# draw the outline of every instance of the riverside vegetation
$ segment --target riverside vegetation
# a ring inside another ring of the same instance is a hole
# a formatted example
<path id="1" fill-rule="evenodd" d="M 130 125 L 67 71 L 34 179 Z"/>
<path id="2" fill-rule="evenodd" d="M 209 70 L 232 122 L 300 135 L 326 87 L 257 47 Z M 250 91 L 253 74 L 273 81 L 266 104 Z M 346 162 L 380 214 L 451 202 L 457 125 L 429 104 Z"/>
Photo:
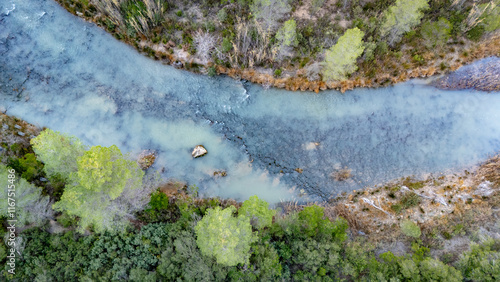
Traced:
<path id="1" fill-rule="evenodd" d="M 421 222 L 413 210 L 438 209 L 437 203 L 442 203 L 437 195 L 427 207 L 423 203 L 426 199 L 421 190 L 428 186 L 438 187 L 446 184 L 444 178 L 418 182 L 408 177 L 387 186 L 345 195 L 332 202 L 301 205 L 285 202 L 278 205 L 279 211 L 270 209 L 269 204 L 255 196 L 241 203 L 216 198 L 198 199 L 196 186 L 178 187 L 178 192 L 164 193 L 161 180 L 151 168 L 144 172 L 115 146 L 88 148 L 76 138 L 47 129 L 43 131 L 12 117 L 2 115 L 2 145 L 0 171 L 2 187 L 7 187 L 7 168 L 15 168 L 17 175 L 17 231 L 16 251 L 19 255 L 15 275 L 7 274 L 7 265 L 1 272 L 2 279 L 10 281 L 262 281 L 394 281 L 498 281 L 500 277 L 500 247 L 498 209 L 500 202 L 500 157 L 492 158 L 478 169 L 470 183 L 459 182 L 445 187 L 447 205 L 454 206 L 453 210 Z M 470 248 L 446 248 L 446 243 L 457 238 L 470 238 Z M 1 204 L 2 217 L 2 237 L 6 232 L 6 204 Z M 390 240 L 402 242 L 406 247 L 403 251 L 391 248 Z M 7 249 L 3 242 L 0 246 L 0 262 L 5 263 Z M 466 199 L 461 198 L 464 183 L 472 185 Z M 478 226 L 490 228 L 483 232 L 477 232 Z M 1 193 L 1 202 L 6 203 L 6 193 Z M 390 200 L 381 203 L 380 198 L 383 194 Z M 384 225 L 369 222 L 390 220 Z M 401 219 L 397 225 L 396 217 Z"/>
<path id="2" fill-rule="evenodd" d="M 142 52 L 165 63 L 210 75 L 223 74 L 261 84 L 293 90 L 324 90 L 330 88 L 345 90 L 365 86 L 374 87 L 406 80 L 413 77 L 427 76 L 456 69 L 462 65 L 483 57 L 500 55 L 500 37 L 498 33 L 500 14 L 499 0 L 395 0 L 208 0 L 186 1 L 156 0 L 57 0 L 67 10 L 99 25 L 119 39 L 132 45 Z"/>

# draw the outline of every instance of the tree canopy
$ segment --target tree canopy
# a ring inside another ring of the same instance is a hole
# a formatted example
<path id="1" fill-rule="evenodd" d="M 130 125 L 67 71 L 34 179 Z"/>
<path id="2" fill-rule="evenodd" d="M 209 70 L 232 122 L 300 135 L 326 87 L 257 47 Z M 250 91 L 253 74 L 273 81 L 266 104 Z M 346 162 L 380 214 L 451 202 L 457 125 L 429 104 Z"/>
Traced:
<path id="1" fill-rule="evenodd" d="M 387 39 L 389 45 L 393 45 L 399 41 L 404 33 L 408 32 L 415 26 L 419 24 L 423 14 L 422 10 L 429 9 L 428 0 L 397 0 L 395 4 L 389 7 L 384 14 L 384 20 L 380 28 L 381 36 Z"/>
<path id="2" fill-rule="evenodd" d="M 500 28 L 500 0 L 495 0 L 497 1 L 491 1 L 490 3 L 482 4 L 478 6 L 480 10 L 483 10 L 484 12 L 481 17 L 481 23 L 484 27 L 487 32 L 495 31 L 496 29 Z"/>
<path id="3" fill-rule="evenodd" d="M 0 184 L 2 188 L 0 195 L 0 215 L 3 215 L 10 219 L 17 219 L 17 226 L 24 226 L 25 224 L 34 223 L 34 225 L 39 226 L 43 224 L 45 220 L 51 217 L 53 212 L 50 206 L 50 200 L 48 196 L 42 196 L 42 189 L 33 185 L 17 175 L 13 173 L 14 170 L 0 163 Z M 9 217 L 8 208 L 11 203 L 15 203 L 14 210 L 16 212 L 11 215 L 15 215 L 15 218 Z M 9 190 L 9 186 L 14 188 Z M 9 175 L 15 176 L 10 178 Z M 13 200 L 8 200 L 9 198 Z"/>
<path id="4" fill-rule="evenodd" d="M 199 221 L 195 227 L 195 231 L 197 236 L 197 244 L 203 255 L 215 257 L 218 263 L 227 266 L 234 266 L 240 263 L 244 264 L 249 261 L 250 253 L 250 244 L 256 240 L 252 231 L 249 218 L 244 216 L 234 218 L 233 213 L 237 210 L 233 205 L 223 210 L 219 206 L 212 209 L 208 209 L 203 219 Z"/>
<path id="5" fill-rule="evenodd" d="M 290 12 L 291 8 L 287 0 L 253 0 L 253 2 L 250 6 L 251 13 L 254 15 L 255 19 L 263 24 L 263 28 L 267 31 L 273 31 L 277 26 L 278 20 L 284 17 L 284 15 Z"/>
<path id="6" fill-rule="evenodd" d="M 115 145 L 108 147 L 95 146 L 78 158 L 76 172 L 71 173 L 69 182 L 66 187 L 60 201 L 53 205 L 54 209 L 62 211 L 66 211 L 68 215 L 72 215 L 80 217 L 80 232 L 92 224 L 98 233 L 108 229 L 115 224 L 115 217 L 119 210 L 114 208 L 109 210 L 111 206 L 111 201 L 119 197 L 126 187 L 130 189 L 136 189 L 142 186 L 142 178 L 144 174 L 139 168 L 136 162 L 125 159 L 121 152 Z"/>
<path id="7" fill-rule="evenodd" d="M 247 200 L 243 202 L 242 206 L 239 210 L 239 216 L 245 216 L 249 218 L 252 225 L 256 227 L 257 229 L 261 229 L 267 226 L 271 226 L 273 217 L 277 211 L 269 209 L 269 204 L 265 201 L 260 199 L 254 195 Z"/>
<path id="8" fill-rule="evenodd" d="M 339 39 L 337 43 L 328 50 L 326 51 L 324 63 L 322 63 L 323 69 L 322 71 L 323 75 L 323 80 L 328 81 L 345 79 L 347 74 L 350 74 L 357 70 L 356 60 L 363 52 L 365 47 L 362 40 L 365 33 L 357 28 L 347 30 Z"/>
<path id="9" fill-rule="evenodd" d="M 294 19 L 289 19 L 291 20 L 286 21 L 283 25 L 278 31 L 276 35 L 276 38 L 278 42 L 278 48 L 280 57 L 281 56 L 285 55 L 290 52 L 291 47 L 293 47 L 297 46 L 298 42 L 296 32 L 296 23 Z"/>
<path id="10" fill-rule="evenodd" d="M 424 40 L 425 44 L 428 48 L 433 48 L 437 46 L 443 46 L 450 37 L 453 26 L 448 20 L 444 18 L 440 18 L 437 22 L 427 22 L 422 25 L 421 33 Z"/>
<path id="11" fill-rule="evenodd" d="M 77 166 L 76 159 L 85 153 L 86 148 L 78 138 L 57 132 L 55 132 L 50 129 L 45 129 L 35 138 L 31 139 L 31 143 L 34 151 L 38 157 L 44 164 L 44 170 L 49 177 L 57 174 L 68 180 L 70 173 L 76 171 Z"/>

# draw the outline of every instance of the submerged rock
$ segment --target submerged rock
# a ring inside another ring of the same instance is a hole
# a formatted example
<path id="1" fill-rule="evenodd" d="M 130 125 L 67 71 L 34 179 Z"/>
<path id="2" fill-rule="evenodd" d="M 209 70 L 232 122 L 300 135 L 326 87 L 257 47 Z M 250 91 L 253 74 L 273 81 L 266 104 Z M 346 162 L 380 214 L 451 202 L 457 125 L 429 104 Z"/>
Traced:
<path id="1" fill-rule="evenodd" d="M 335 179 L 337 181 L 344 181 L 352 177 L 352 170 L 345 167 L 346 168 L 339 169 L 335 171 L 331 174 L 331 177 Z"/>
<path id="2" fill-rule="evenodd" d="M 139 156 L 138 161 L 137 161 L 142 170 L 146 170 L 147 169 L 153 165 L 156 159 L 156 154 L 154 151 L 144 150 Z"/>
<path id="3" fill-rule="evenodd" d="M 221 170 L 219 171 L 214 171 L 213 175 L 215 176 L 219 176 L 223 177 L 227 176 L 227 172 L 225 170 Z"/>
<path id="4" fill-rule="evenodd" d="M 193 149 L 192 153 L 192 157 L 195 158 L 201 157 L 207 154 L 208 152 L 204 146 L 202 145 L 198 145 Z"/>

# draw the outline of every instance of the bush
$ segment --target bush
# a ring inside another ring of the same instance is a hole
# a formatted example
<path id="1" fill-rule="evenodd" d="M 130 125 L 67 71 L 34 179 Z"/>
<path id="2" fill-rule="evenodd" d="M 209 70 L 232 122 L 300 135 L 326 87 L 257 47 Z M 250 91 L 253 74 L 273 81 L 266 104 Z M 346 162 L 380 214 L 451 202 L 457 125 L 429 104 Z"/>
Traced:
<path id="1" fill-rule="evenodd" d="M 146 220 L 149 222 L 154 222 L 164 218 L 162 216 L 164 211 L 168 209 L 169 207 L 169 201 L 168 197 L 162 192 L 158 191 L 156 192 L 151 194 L 150 202 L 149 202 L 148 206 L 144 211 L 144 215 L 146 216 Z"/>
<path id="2" fill-rule="evenodd" d="M 423 65 L 425 62 L 424 58 L 423 57 L 423 56 L 416 54 L 412 57 L 412 58 L 414 62 L 418 64 L 419 65 Z"/>
<path id="3" fill-rule="evenodd" d="M 67 228 L 75 224 L 76 222 L 76 218 L 73 216 L 71 216 L 66 213 L 62 213 L 57 219 L 57 222 L 63 226 L 63 227 Z"/>
<path id="4" fill-rule="evenodd" d="M 276 77 L 280 77 L 282 73 L 282 70 L 280 69 L 276 69 L 274 72 L 274 76 Z"/>
<path id="5" fill-rule="evenodd" d="M 471 245 L 471 251 L 461 255 L 459 260 L 457 263 L 457 267 L 461 272 L 465 278 L 475 281 L 500 281 L 500 241 L 491 239 L 487 239 L 482 245 L 474 244 Z"/>
<path id="6" fill-rule="evenodd" d="M 217 75 L 216 68 L 213 66 L 212 66 L 208 68 L 207 75 L 211 77 L 215 77 Z"/>
<path id="7" fill-rule="evenodd" d="M 225 8 L 222 9 L 217 12 L 217 17 L 220 22 L 224 22 L 227 18 L 227 13 Z"/>
<path id="8" fill-rule="evenodd" d="M 412 221 L 408 220 L 405 220 L 400 223 L 401 231 L 406 235 L 415 238 L 419 238 L 421 235 L 421 231 L 419 226 Z"/>
<path id="9" fill-rule="evenodd" d="M 257 229 L 261 229 L 268 226 L 271 226 L 273 217 L 277 211 L 269 209 L 269 204 L 265 201 L 260 199 L 256 196 L 251 196 L 248 200 L 244 201 L 241 207 L 238 212 L 239 216 L 244 216 L 249 218 L 252 225 Z"/>
<path id="10" fill-rule="evenodd" d="M 10 159 L 9 166 L 15 169 L 17 173 L 21 174 L 21 177 L 25 179 L 30 182 L 42 176 L 43 164 L 37 160 L 35 155 L 31 153 L 27 153 L 23 158 L 17 159 Z"/>
<path id="11" fill-rule="evenodd" d="M 403 207 L 399 204 L 393 204 L 392 206 L 391 204 L 391 208 L 395 213 L 399 214 L 401 212 L 402 208 Z"/>
<path id="12" fill-rule="evenodd" d="M 419 264 L 420 274 L 423 281 L 428 281 L 458 282 L 464 280 L 460 272 L 454 268 L 445 264 L 441 261 L 430 258 L 426 258 Z"/>
<path id="13" fill-rule="evenodd" d="M 329 241 L 333 240 L 340 243 L 347 239 L 346 231 L 348 227 L 347 223 L 344 218 L 340 218 L 334 222 L 331 222 L 328 218 L 324 218 L 324 208 L 316 205 L 306 207 L 301 211 L 298 214 L 299 223 L 301 227 L 303 234 L 309 237 L 316 237 L 319 239 L 324 239 Z"/>
<path id="14" fill-rule="evenodd" d="M 401 206 L 403 209 L 407 209 L 418 205 L 419 204 L 421 200 L 419 196 L 416 193 L 412 192 L 406 192 L 402 197 L 400 201 Z"/>
<path id="15" fill-rule="evenodd" d="M 425 44 L 429 49 L 438 46 L 443 46 L 447 41 L 450 37 L 453 26 L 448 20 L 444 18 L 440 18 L 438 22 L 425 22 L 422 26 L 421 34 L 424 40 Z"/>
<path id="16" fill-rule="evenodd" d="M 478 41 L 482 37 L 485 32 L 485 29 L 483 25 L 477 25 L 466 33 L 467 37 L 468 38 L 473 41 Z"/>
<path id="17" fill-rule="evenodd" d="M 224 37 L 221 46 L 221 52 L 226 53 L 227 53 L 232 50 L 233 46 L 230 39 L 226 37 Z"/>

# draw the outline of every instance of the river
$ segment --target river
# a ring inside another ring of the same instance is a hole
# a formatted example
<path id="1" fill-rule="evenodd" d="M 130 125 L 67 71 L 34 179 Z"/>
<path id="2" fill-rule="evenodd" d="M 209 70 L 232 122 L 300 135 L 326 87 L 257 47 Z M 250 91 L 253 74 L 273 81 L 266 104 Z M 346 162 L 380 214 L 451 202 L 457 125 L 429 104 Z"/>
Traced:
<path id="1" fill-rule="evenodd" d="M 254 194 L 273 203 L 283 200 L 308 200 L 327 199 L 343 191 L 350 191 L 404 176 L 462 170 L 500 151 L 500 95 L 472 90 L 450 91 L 438 90 L 423 80 L 414 80 L 391 87 L 375 89 L 358 89 L 342 94 L 336 91 L 326 91 L 319 94 L 271 89 L 225 77 L 210 78 L 163 65 L 140 54 L 134 49 L 118 41 L 101 29 L 70 14 L 53 1 L 39 0 L 1 0 L 0 5 L 0 110 L 34 124 L 77 136 L 90 145 L 116 145 L 135 156 L 146 148 L 159 152 L 154 169 L 165 168 L 162 176 L 198 185 L 202 196 L 219 196 L 243 200 Z M 342 168 L 351 169 L 352 177 L 344 181 L 336 181 L 331 174 Z M 201 158 L 192 159 L 190 150 L 202 143 L 210 153 Z M 213 177 L 215 170 L 227 170 L 227 177 Z"/>

